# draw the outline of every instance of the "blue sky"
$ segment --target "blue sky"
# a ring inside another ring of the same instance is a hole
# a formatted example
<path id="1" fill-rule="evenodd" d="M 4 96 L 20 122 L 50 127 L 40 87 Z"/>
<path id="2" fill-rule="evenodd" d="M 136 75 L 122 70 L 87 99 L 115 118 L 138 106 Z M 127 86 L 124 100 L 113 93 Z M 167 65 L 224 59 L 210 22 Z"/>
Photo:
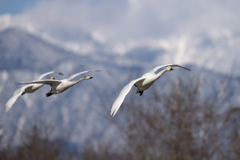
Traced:
<path id="1" fill-rule="evenodd" d="M 0 15 L 5 14 L 16 14 L 21 13 L 21 12 L 24 8 L 33 6 L 38 0 L 0 0 Z"/>

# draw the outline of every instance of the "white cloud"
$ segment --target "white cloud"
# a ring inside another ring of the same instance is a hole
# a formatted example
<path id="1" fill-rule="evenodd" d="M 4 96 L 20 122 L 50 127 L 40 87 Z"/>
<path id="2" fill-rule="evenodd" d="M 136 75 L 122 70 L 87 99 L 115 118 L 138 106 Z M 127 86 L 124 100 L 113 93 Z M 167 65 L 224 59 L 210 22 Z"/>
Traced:
<path id="1" fill-rule="evenodd" d="M 69 42 L 70 43 L 65 43 L 64 46 L 65 49 L 73 52 L 74 53 L 84 55 L 82 54 L 86 54 L 91 53 L 95 51 L 94 47 L 90 44 L 88 43 L 83 43 Z"/>
<path id="2" fill-rule="evenodd" d="M 86 33 L 91 34 L 96 32 L 101 33 L 101 37 L 105 37 L 98 39 L 102 42 L 106 40 L 110 43 L 122 42 L 131 39 L 139 39 L 164 37 L 175 34 L 192 33 L 204 31 L 207 32 L 211 32 L 217 29 L 239 30 L 239 21 L 237 21 L 240 12 L 237 6 L 240 6 L 240 1 L 233 1 L 229 2 L 214 0 L 193 1 L 189 0 L 180 1 L 174 0 L 167 1 L 161 0 L 133 0 L 129 1 L 125 0 L 109 1 L 110 0 L 94 1 L 88 1 L 84 0 L 80 1 L 70 0 L 71 1 L 60 0 L 54 0 L 50 1 L 40 1 L 35 7 L 26 9 L 20 16 L 30 22 L 37 30 L 47 32 L 50 34 L 60 36 L 57 38 L 67 38 L 63 35 L 67 34 L 71 35 L 75 33 Z M 64 33 L 62 36 L 60 32 Z"/>
<path id="3" fill-rule="evenodd" d="M 92 36 L 92 38 L 96 41 L 100 43 L 105 43 L 106 41 L 106 40 L 105 36 L 101 33 L 97 31 L 93 31 Z"/>

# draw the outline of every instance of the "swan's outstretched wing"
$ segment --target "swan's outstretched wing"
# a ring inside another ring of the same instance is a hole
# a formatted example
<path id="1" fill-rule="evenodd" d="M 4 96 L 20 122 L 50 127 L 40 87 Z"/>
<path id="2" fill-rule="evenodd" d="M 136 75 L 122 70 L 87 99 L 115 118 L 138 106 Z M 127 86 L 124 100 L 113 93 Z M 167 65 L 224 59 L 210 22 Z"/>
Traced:
<path id="1" fill-rule="evenodd" d="M 114 117 L 121 105 L 125 98 L 125 97 L 129 92 L 134 84 L 139 81 L 145 79 L 145 77 L 140 77 L 142 78 L 139 78 L 135 80 L 133 80 L 122 89 L 118 97 L 113 104 L 111 109 L 111 113 L 110 114 Z"/>
<path id="2" fill-rule="evenodd" d="M 22 95 L 22 94 L 25 90 L 27 87 L 32 86 L 32 84 L 30 84 L 25 86 L 24 86 L 16 90 L 13 95 L 7 102 L 5 105 L 6 106 L 5 111 L 6 112 L 10 111 L 9 110 L 15 102 L 20 95 Z"/>
<path id="3" fill-rule="evenodd" d="M 38 80 L 40 80 L 44 78 L 46 76 L 53 73 L 58 73 L 59 75 L 63 75 L 63 73 L 54 71 L 50 71 L 50 72 L 45 73 L 39 76 Z"/>
<path id="4" fill-rule="evenodd" d="M 158 66 L 148 72 L 154 73 L 159 69 L 165 67 L 171 66 L 172 67 L 180 67 L 190 71 L 192 71 L 188 68 L 180 65 L 174 64 L 168 64 L 166 65 Z"/>
<path id="5" fill-rule="evenodd" d="M 85 73 L 93 71 L 100 72 L 100 70 L 87 70 L 89 71 L 85 71 L 78 73 L 77 73 L 69 77 L 68 80 L 71 80 L 77 76 Z"/>
<path id="6" fill-rule="evenodd" d="M 42 84 L 46 84 L 52 86 L 53 85 L 57 85 L 63 82 L 60 80 L 52 80 L 48 79 L 46 80 L 38 80 L 29 82 L 21 83 L 17 83 L 18 85 L 29 84 L 40 84 L 38 83 Z"/>

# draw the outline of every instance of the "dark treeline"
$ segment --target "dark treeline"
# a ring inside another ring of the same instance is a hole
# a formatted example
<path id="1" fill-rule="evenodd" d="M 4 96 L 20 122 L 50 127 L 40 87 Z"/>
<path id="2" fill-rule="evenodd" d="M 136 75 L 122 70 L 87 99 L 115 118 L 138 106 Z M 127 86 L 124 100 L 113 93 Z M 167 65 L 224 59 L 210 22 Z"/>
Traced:
<path id="1" fill-rule="evenodd" d="M 228 98 L 234 96 L 232 92 L 228 92 L 229 87 L 225 87 L 224 95 L 217 91 L 210 97 L 202 98 L 204 93 L 200 90 L 202 84 L 197 80 L 191 80 L 186 83 L 180 78 L 174 82 L 169 82 L 167 91 L 161 92 L 154 88 L 152 93 L 148 92 L 148 96 L 144 102 L 138 100 L 139 97 L 130 98 L 124 103 L 115 117 L 111 118 L 109 113 L 103 113 L 103 117 L 109 125 L 113 126 L 117 129 L 115 140 L 105 140 L 101 137 L 97 136 L 88 141 L 88 143 L 80 144 L 78 150 L 69 149 L 67 140 L 69 135 L 60 140 L 51 140 L 54 127 L 49 127 L 38 125 L 33 125 L 24 131 L 20 132 L 21 145 L 17 146 L 12 146 L 12 139 L 10 138 L 7 144 L 1 143 L 1 148 L 0 155 L 1 159 L 47 160 L 62 159 L 105 160 L 158 160 L 170 160 L 240 160 L 240 106 L 233 105 Z M 102 106 L 109 110 L 109 106 L 103 103 Z"/>

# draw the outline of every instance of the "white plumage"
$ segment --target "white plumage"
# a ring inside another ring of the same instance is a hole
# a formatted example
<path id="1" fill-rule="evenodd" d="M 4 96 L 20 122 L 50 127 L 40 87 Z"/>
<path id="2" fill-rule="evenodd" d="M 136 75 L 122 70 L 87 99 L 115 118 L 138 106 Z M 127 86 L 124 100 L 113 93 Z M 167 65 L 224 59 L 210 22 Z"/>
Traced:
<path id="1" fill-rule="evenodd" d="M 5 111 L 8 112 L 9 110 L 15 102 L 20 95 L 24 95 L 26 93 L 32 93 L 34 92 L 43 86 L 45 84 L 39 83 L 41 84 L 29 84 L 20 88 L 15 91 L 13 95 L 7 102 L 5 106 L 6 106 Z M 48 72 L 43 74 L 39 76 L 38 80 L 40 80 L 46 76 L 53 73 L 57 73 L 61 75 L 63 75 L 63 74 L 59 72 L 51 71 L 52 72 Z M 53 78 L 55 77 L 50 77 Z"/>
<path id="2" fill-rule="evenodd" d="M 91 76 L 87 75 L 77 80 L 73 81 L 70 81 L 77 76 L 82 74 L 85 73 L 93 71 L 101 72 L 98 70 L 87 70 L 89 71 L 85 71 L 78 73 L 77 73 L 71 76 L 67 79 L 59 80 L 49 80 L 51 79 L 46 80 L 42 80 L 34 81 L 23 83 L 17 83 L 20 84 L 46 84 L 51 86 L 51 90 L 47 93 L 46 94 L 47 97 L 52 95 L 53 94 L 58 94 L 63 92 L 69 88 L 83 80 L 87 80 L 92 78 Z"/>
<path id="3" fill-rule="evenodd" d="M 119 95 L 113 104 L 111 109 L 111 113 L 110 114 L 114 117 L 117 112 L 119 109 L 126 96 L 131 89 L 134 84 L 137 88 L 137 92 L 135 93 L 140 93 L 140 97 L 143 93 L 143 91 L 148 89 L 155 81 L 159 79 L 161 75 L 162 75 L 167 71 L 173 70 L 172 67 L 180 67 L 190 71 L 190 69 L 183 66 L 178 65 L 174 64 L 168 64 L 166 65 L 158 66 L 146 73 L 141 77 L 137 79 L 133 80 L 122 89 Z M 156 74 L 155 72 L 160 69 L 166 67 L 166 68 L 161 71 L 160 72 Z"/>

